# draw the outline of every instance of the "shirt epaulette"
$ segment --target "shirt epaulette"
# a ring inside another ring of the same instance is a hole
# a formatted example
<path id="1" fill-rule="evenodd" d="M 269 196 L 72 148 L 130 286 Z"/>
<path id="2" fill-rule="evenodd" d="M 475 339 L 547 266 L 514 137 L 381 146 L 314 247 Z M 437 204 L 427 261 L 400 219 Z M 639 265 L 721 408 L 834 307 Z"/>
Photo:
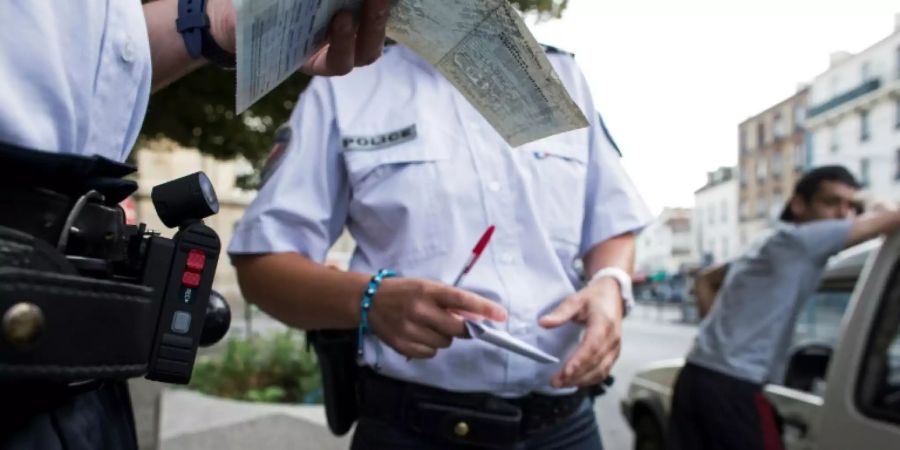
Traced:
<path id="1" fill-rule="evenodd" d="M 540 44 L 547 54 L 554 54 L 565 55 L 574 58 L 576 54 L 563 50 L 556 47 L 544 44 Z"/>

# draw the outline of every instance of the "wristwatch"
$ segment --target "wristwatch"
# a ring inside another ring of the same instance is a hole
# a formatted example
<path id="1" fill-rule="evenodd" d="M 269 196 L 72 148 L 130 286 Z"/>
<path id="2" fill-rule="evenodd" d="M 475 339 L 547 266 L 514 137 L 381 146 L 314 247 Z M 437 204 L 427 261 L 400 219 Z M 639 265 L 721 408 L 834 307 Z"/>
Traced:
<path id="1" fill-rule="evenodd" d="M 176 21 L 176 29 L 182 35 L 187 51 L 191 57 L 198 59 L 202 57 L 221 67 L 231 69 L 235 67 L 236 63 L 235 54 L 228 52 L 219 46 L 209 31 L 210 25 L 209 18 L 206 13 L 207 0 L 178 0 L 178 17 Z"/>
<path id="2" fill-rule="evenodd" d="M 633 308 L 635 303 L 632 286 L 632 280 L 629 274 L 624 270 L 618 267 L 606 267 L 596 272 L 592 277 L 589 284 L 603 278 L 609 277 L 614 279 L 619 285 L 620 289 L 620 293 L 623 303 L 623 316 L 627 316 Z"/>

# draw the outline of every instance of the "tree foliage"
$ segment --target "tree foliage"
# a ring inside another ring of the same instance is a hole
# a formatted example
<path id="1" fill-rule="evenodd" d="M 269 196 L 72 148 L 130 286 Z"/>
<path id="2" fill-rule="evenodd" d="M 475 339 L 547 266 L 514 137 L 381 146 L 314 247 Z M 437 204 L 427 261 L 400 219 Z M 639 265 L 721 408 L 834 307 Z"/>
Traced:
<path id="1" fill-rule="evenodd" d="M 165 136 L 186 147 L 196 147 L 202 152 L 224 160 L 243 156 L 256 166 L 262 163 L 271 146 L 274 130 L 288 119 L 297 98 L 309 81 L 309 77 L 298 72 L 239 116 L 235 114 L 235 71 L 222 71 L 216 67 L 206 66 L 152 96 L 142 132 L 142 138 L 149 139 Z M 514 5 L 522 11 L 541 20 L 560 17 L 569 0 L 510 0 Z"/>

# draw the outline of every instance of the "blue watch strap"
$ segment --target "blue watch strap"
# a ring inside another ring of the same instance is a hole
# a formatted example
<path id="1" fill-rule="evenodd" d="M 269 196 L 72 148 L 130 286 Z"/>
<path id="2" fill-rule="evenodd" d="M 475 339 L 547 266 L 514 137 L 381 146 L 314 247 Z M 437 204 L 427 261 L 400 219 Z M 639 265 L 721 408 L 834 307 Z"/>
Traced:
<path id="1" fill-rule="evenodd" d="M 217 44 L 209 31 L 210 22 L 206 12 L 207 0 L 178 0 L 178 17 L 176 21 L 176 30 L 182 34 L 188 54 L 195 59 L 203 57 L 217 65 L 226 68 L 234 68 L 236 63 L 234 54 L 226 51 Z"/>

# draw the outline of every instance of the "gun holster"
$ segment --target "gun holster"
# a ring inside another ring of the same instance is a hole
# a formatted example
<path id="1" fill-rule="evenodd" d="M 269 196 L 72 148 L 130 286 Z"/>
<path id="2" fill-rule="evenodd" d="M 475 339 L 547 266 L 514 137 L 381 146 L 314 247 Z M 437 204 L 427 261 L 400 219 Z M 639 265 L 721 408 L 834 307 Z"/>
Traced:
<path id="1" fill-rule="evenodd" d="M 315 350 L 320 368 L 324 401 L 327 421 L 330 430 L 337 436 L 345 435 L 350 429 L 359 417 L 358 384 L 360 376 L 360 370 L 355 357 L 357 349 L 357 335 L 356 330 L 317 330 L 307 332 L 307 343 Z"/>

